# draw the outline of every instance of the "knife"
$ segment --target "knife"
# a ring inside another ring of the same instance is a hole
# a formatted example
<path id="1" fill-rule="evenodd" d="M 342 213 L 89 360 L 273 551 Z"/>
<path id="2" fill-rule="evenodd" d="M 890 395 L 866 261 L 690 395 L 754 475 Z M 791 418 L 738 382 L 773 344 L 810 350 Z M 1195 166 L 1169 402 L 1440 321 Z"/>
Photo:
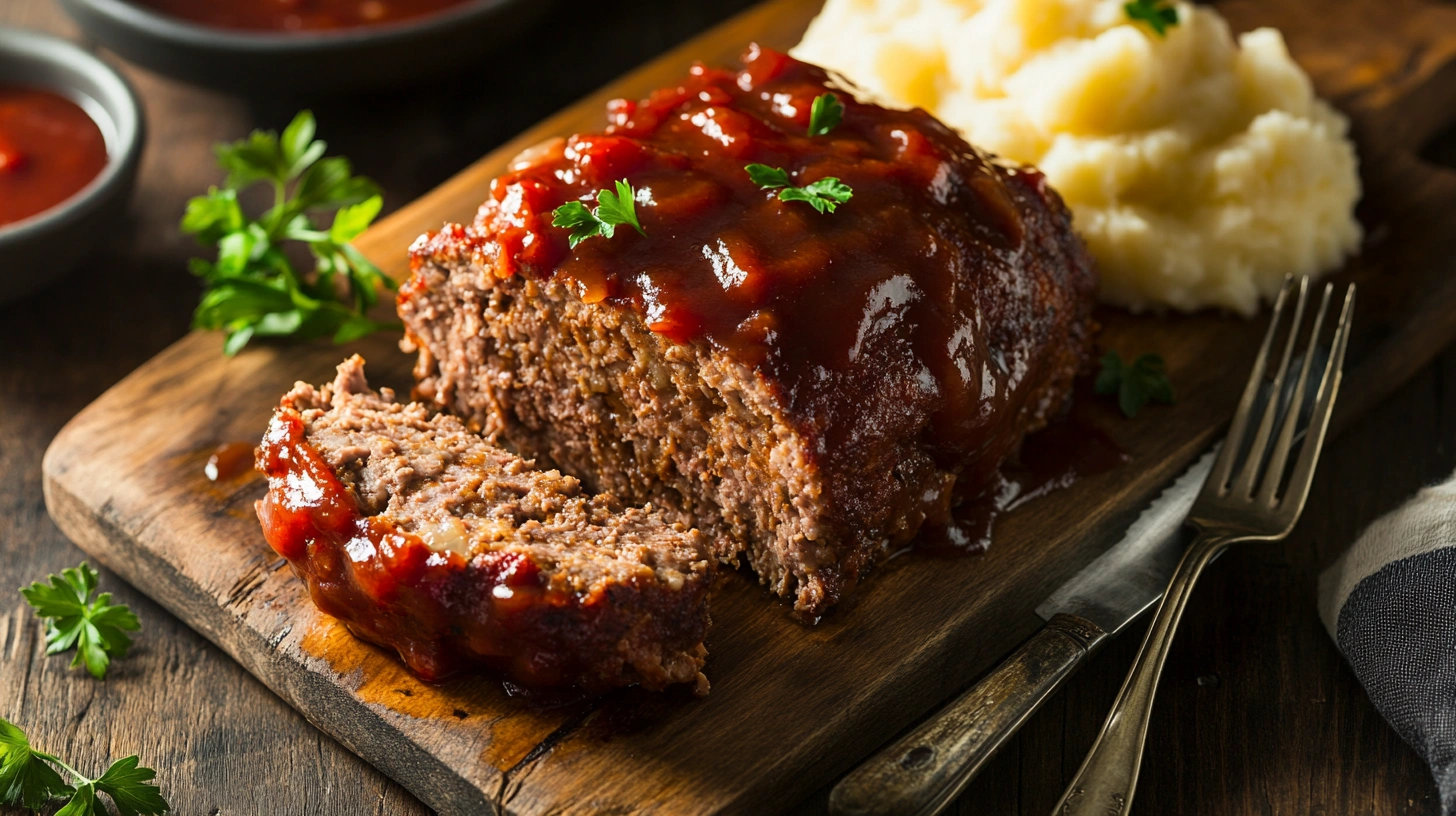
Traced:
<path id="1" fill-rule="evenodd" d="M 830 793 L 829 808 L 833 816 L 933 816 L 952 802 L 1001 746 L 1101 644 L 1159 601 L 1187 543 L 1182 525 L 1212 466 L 1217 449 L 1204 455 L 1146 508 L 1122 539 L 1048 597 L 1035 611 L 1046 625 L 979 682 L 898 741 L 876 754 L 840 781 Z"/>

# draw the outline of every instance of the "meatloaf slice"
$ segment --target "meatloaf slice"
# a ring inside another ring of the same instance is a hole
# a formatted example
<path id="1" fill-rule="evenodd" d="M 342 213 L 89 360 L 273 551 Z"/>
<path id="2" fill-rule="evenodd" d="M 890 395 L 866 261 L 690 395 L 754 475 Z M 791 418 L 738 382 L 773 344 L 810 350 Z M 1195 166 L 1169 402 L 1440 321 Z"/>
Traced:
<path id="1" fill-rule="evenodd" d="M 848 592 L 871 566 L 925 529 L 958 542 L 957 509 L 986 491 L 1026 436 L 1064 408 L 1076 373 L 1089 356 L 1096 275 L 1064 205 L 1039 172 L 984 155 L 922 110 L 891 110 L 866 102 L 822 69 L 755 47 L 739 72 L 697 66 L 679 83 L 640 100 L 611 102 L 605 131 L 548 142 L 513 161 L 469 226 L 451 225 L 421 238 L 412 249 L 412 274 L 397 298 L 408 349 L 418 349 L 416 395 L 596 489 L 678 511 L 730 563 L 744 556 L 763 580 L 810 616 L 822 612 Z M 552 223 L 555 210 L 569 204 L 590 206 L 625 182 L 641 224 L 583 237 Z M 811 110 L 826 110 L 825 95 L 835 93 L 844 113 L 810 132 Z M 807 191 L 827 187 L 839 201 L 804 200 Z"/>
<path id="2" fill-rule="evenodd" d="M 538 686 L 575 685 L 592 690 L 634 684 L 653 689 L 690 681 L 706 692 L 703 639 L 709 625 L 708 592 L 714 563 L 699 533 L 646 507 L 624 507 L 609 495 L 587 495 L 575 478 L 542 469 L 491 444 L 454 418 L 367 388 L 360 356 L 341 363 L 334 383 L 317 388 L 301 382 L 280 401 L 257 459 L 271 487 L 257 509 L 269 542 L 308 585 L 315 603 L 364 639 L 396 649 L 412 670 L 431 681 L 476 663 L 495 668 L 518 682 Z"/>

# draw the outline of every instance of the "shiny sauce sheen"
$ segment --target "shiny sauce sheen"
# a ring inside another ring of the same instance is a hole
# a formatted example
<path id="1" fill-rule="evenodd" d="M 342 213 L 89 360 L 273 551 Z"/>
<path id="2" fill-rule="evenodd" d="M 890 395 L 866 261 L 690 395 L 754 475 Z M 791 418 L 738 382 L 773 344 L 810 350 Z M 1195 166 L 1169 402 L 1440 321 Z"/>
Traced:
<path id="1" fill-rule="evenodd" d="M 211 27 L 259 31 L 320 31 L 394 23 L 432 15 L 463 4 L 472 0 L 131 0 L 137 4 L 168 15 Z"/>
<path id="2" fill-rule="evenodd" d="M 685 82 L 637 102 L 619 99 L 609 105 L 607 131 L 548 143 L 525 153 L 498 179 L 476 220 L 478 262 L 498 275 L 552 276 L 570 283 L 585 302 L 611 302 L 638 310 L 652 330 L 679 342 L 705 341 L 766 374 L 787 413 L 805 423 L 820 452 L 848 458 L 872 452 L 899 427 L 919 429 L 919 442 L 942 468 L 964 474 L 956 493 L 970 496 L 984 488 L 1021 434 L 1009 431 L 1031 411 L 1031 388 L 1052 321 L 1025 306 L 1035 301 L 1020 262 L 1028 240 L 1017 201 L 1050 196 L 1042 174 L 983 155 L 923 110 L 897 111 L 862 102 L 822 69 L 754 46 L 737 72 L 696 65 Z M 632 182 L 644 237 L 627 226 L 569 249 L 566 229 L 551 227 L 552 211 L 569 200 L 595 204 L 596 193 L 621 178 Z M 823 215 L 803 202 L 786 202 L 753 184 L 744 168 L 750 162 L 782 167 L 799 187 L 832 175 L 851 186 L 854 197 Z M 832 90 L 847 107 L 841 124 L 826 136 L 807 136 L 814 98 Z"/>
<path id="3" fill-rule="evenodd" d="M 0 225 L 10 224 L 44 212 L 67 200 L 91 183 L 107 167 L 108 155 L 104 137 L 96 122 L 75 102 L 48 90 L 0 85 Z"/>

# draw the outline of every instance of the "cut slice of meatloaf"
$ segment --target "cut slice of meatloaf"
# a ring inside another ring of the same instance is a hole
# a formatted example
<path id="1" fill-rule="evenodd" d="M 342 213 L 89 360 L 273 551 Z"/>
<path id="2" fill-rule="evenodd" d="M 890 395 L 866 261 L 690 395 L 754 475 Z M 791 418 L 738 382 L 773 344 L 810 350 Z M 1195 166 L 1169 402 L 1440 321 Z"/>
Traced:
<path id="1" fill-rule="evenodd" d="M 890 110 L 864 101 L 819 68 L 755 47 L 739 72 L 696 66 L 687 78 L 640 101 L 611 102 L 606 131 L 546 143 L 513 161 L 469 226 L 451 225 L 421 238 L 412 249 L 412 274 L 397 297 L 408 349 L 418 349 L 416 394 L 516 449 L 625 499 L 678 510 L 731 563 L 745 556 L 762 580 L 813 616 L 840 600 L 869 568 L 926 528 L 958 542 L 957 509 L 985 491 L 1027 435 L 1062 410 L 1090 350 L 1096 275 L 1064 205 L 1039 172 L 982 154 L 922 110 Z M 588 207 L 625 182 L 641 224 L 585 237 L 552 223 L 558 207 Z M 809 133 L 811 112 L 829 92 L 843 104 L 843 118 L 827 132 Z"/>
<path id="2" fill-rule="evenodd" d="M 258 466 L 269 478 L 269 491 L 257 508 L 268 541 L 305 581 L 318 608 L 344 621 L 361 638 L 396 649 L 411 669 L 429 681 L 477 664 L 492 668 L 523 684 L 601 689 L 634 684 L 657 690 L 674 683 L 695 683 L 705 692 L 703 639 L 709 625 L 708 594 L 714 563 L 699 533 L 646 507 L 624 507 L 609 495 L 586 495 L 577 479 L 544 469 L 492 445 L 456 419 L 369 389 L 357 355 L 340 365 L 334 383 L 317 388 L 301 382 L 281 400 L 259 450 Z"/>

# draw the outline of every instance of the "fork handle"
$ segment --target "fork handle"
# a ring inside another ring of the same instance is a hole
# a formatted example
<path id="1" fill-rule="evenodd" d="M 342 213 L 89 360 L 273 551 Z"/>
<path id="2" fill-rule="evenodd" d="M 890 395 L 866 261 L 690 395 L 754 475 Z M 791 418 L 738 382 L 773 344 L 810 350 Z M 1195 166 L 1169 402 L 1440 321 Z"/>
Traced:
<path id="1" fill-rule="evenodd" d="M 1054 810 L 1054 816 L 1118 816 L 1127 812 L 1133 799 L 1157 685 L 1178 624 L 1200 574 L 1235 538 L 1200 530 L 1179 564 L 1149 628 L 1136 659 L 1095 743 Z"/>
<path id="2" fill-rule="evenodd" d="M 982 680 L 894 744 L 870 758 L 836 785 L 828 799 L 831 816 L 934 816 L 954 800 L 1003 743 L 1061 686 L 1108 634 L 1091 622 L 1075 616 L 1059 614 Z"/>

